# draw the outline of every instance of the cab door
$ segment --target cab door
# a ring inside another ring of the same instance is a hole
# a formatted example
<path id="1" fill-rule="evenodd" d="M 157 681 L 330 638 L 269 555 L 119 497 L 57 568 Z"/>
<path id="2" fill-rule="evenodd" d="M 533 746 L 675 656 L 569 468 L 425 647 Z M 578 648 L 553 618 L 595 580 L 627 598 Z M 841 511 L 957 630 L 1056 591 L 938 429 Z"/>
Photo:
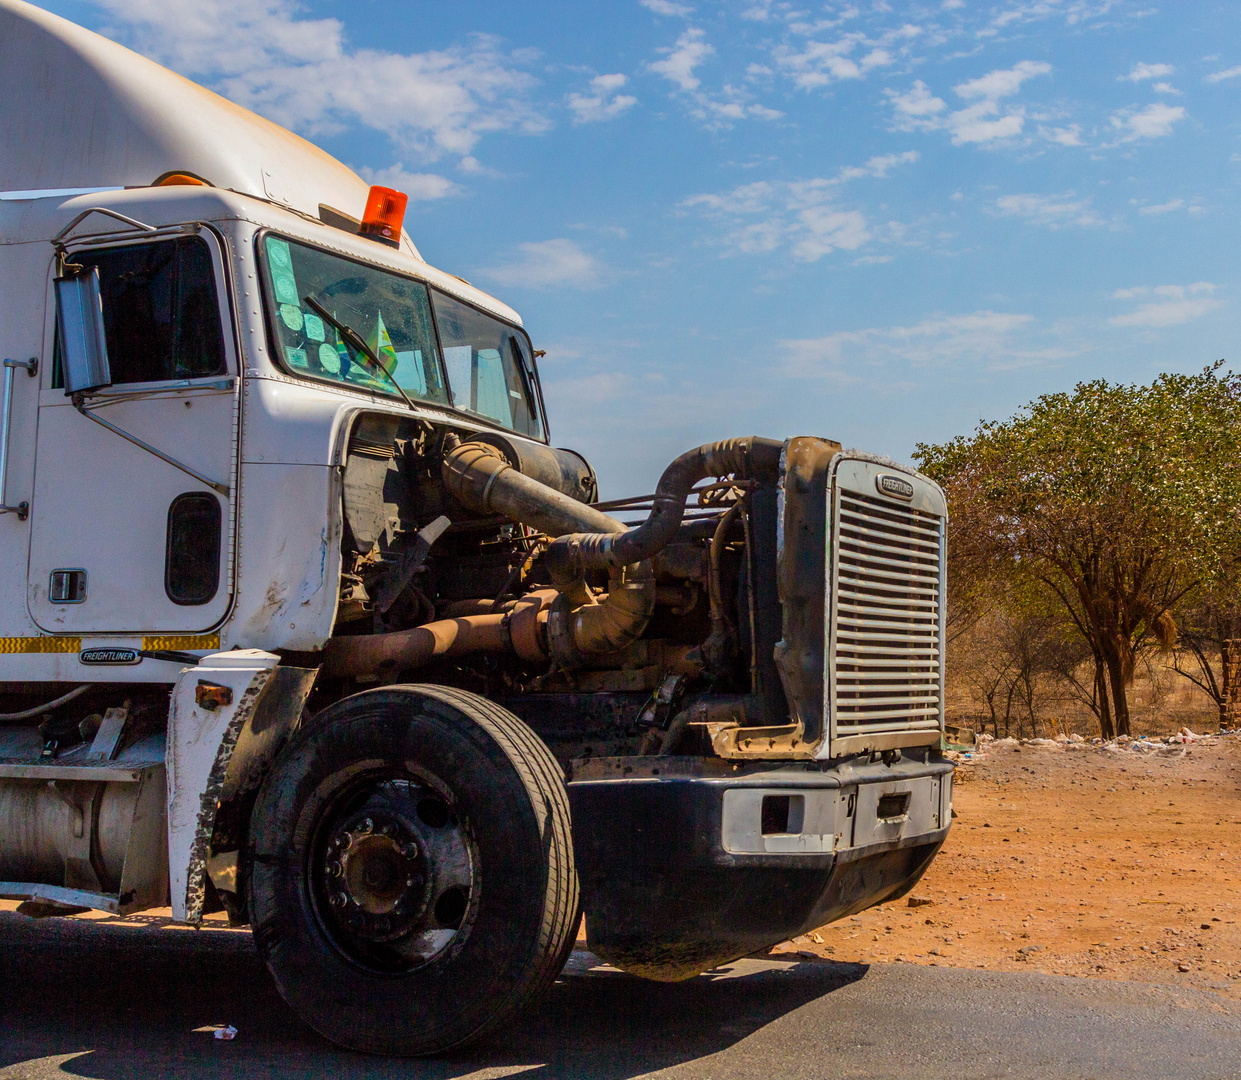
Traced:
<path id="1" fill-rule="evenodd" d="M 39 409 L 28 580 L 28 606 L 35 623 L 52 634 L 198 634 L 217 626 L 229 611 L 233 588 L 232 533 L 235 519 L 240 380 L 221 249 L 214 235 L 205 231 L 69 251 L 69 261 L 98 269 L 112 385 L 73 400 L 65 394 L 58 363 L 46 364 Z M 132 436 L 198 475 L 193 475 L 113 430 Z"/>

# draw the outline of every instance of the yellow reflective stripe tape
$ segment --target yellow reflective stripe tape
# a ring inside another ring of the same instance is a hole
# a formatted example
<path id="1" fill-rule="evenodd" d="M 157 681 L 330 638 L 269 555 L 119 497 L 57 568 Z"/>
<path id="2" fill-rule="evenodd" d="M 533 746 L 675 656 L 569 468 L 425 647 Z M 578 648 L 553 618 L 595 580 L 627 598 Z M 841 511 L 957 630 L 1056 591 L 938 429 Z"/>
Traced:
<path id="1" fill-rule="evenodd" d="M 220 646 L 220 637 L 218 633 L 205 635 L 166 635 L 144 636 L 142 648 L 149 651 L 218 650 Z"/>
<path id="2" fill-rule="evenodd" d="M 36 637 L 0 637 L 0 654 L 56 654 L 77 653 L 82 650 L 82 638 L 78 636 L 40 636 Z M 162 635 L 144 636 L 142 649 L 152 651 L 206 650 L 213 651 L 220 649 L 220 634 L 202 635 Z"/>
<path id="3" fill-rule="evenodd" d="M 59 653 L 78 653 L 81 648 L 81 638 L 66 636 L 42 636 L 38 637 L 16 637 L 0 638 L 0 654 L 36 654 Z"/>

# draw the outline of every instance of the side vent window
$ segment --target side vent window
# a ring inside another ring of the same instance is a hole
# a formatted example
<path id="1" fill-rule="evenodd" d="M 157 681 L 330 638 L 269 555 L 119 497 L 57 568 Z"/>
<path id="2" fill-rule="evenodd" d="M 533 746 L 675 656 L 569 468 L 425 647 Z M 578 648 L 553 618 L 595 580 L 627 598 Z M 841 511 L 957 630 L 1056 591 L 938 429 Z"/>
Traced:
<path id="1" fill-rule="evenodd" d="M 167 594 L 174 604 L 189 606 L 206 604 L 215 596 L 219 585 L 222 525 L 221 505 L 217 498 L 207 493 L 193 492 L 180 495 L 173 500 L 168 512 L 165 584 Z"/>

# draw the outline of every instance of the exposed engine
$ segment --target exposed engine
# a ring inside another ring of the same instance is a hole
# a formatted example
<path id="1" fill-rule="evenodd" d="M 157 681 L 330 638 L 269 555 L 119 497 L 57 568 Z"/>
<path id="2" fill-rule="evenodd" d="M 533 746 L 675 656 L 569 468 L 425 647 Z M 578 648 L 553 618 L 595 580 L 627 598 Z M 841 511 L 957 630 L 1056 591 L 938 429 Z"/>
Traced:
<path id="1" fill-rule="evenodd" d="M 708 444 L 680 456 L 664 472 L 653 495 L 599 503 L 594 472 L 581 456 L 493 433 L 467 433 L 387 416 L 367 418 L 354 433 L 344 473 L 344 564 L 336 630 L 324 653 L 324 677 L 346 681 L 344 688 L 423 679 L 463 687 L 502 701 L 543 734 L 561 757 L 712 753 L 712 738 L 723 728 L 786 725 L 790 712 L 773 654 L 783 631 L 777 589 L 776 514 L 783 442 L 750 437 Z"/>

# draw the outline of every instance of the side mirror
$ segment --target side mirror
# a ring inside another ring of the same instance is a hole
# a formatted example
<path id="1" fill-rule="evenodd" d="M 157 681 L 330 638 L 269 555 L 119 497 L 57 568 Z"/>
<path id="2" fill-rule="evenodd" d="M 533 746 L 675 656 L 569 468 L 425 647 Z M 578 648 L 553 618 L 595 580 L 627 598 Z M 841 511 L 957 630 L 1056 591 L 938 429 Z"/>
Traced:
<path id="1" fill-rule="evenodd" d="M 55 279 L 58 313 L 58 328 L 61 365 L 66 396 L 111 385 L 112 380 L 107 352 L 98 269 L 92 268 Z"/>

